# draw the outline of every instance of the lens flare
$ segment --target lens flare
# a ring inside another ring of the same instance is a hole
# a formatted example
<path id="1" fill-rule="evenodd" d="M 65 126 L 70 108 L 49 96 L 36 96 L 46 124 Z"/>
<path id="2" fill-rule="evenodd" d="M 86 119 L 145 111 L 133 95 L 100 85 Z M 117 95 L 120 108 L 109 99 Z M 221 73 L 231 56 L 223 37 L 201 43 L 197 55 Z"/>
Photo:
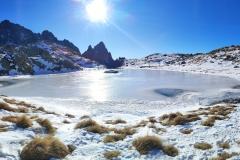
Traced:
<path id="1" fill-rule="evenodd" d="M 108 13 L 108 9 L 107 5 L 106 0 L 93 0 L 85 6 L 85 8 L 87 15 L 87 19 L 88 19 L 92 22 L 100 22 L 105 23 L 107 20 Z"/>

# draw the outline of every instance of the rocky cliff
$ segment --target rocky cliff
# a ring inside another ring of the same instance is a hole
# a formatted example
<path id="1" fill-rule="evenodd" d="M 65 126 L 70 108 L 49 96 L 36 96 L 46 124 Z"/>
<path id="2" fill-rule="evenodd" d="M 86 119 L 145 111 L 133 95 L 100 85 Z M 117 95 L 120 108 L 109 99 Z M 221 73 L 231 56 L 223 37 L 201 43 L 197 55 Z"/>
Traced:
<path id="1" fill-rule="evenodd" d="M 117 67 L 116 63 L 113 59 L 111 54 L 107 49 L 105 46 L 106 45 L 102 42 L 98 43 L 100 44 L 97 44 L 93 49 L 91 45 L 88 47 L 87 51 L 86 51 L 81 55 L 86 58 L 91 59 L 99 63 L 104 65 L 108 68 L 115 68 Z"/>

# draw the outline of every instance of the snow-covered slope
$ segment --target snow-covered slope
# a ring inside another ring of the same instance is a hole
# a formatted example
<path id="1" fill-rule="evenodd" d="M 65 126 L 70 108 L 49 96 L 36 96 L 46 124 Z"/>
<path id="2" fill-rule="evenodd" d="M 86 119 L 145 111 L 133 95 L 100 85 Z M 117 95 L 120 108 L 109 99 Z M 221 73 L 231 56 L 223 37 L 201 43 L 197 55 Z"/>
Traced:
<path id="1" fill-rule="evenodd" d="M 88 59 L 84 58 L 77 52 L 69 48 L 50 41 L 42 40 L 35 43 L 31 43 L 22 45 L 4 45 L 0 46 L 0 75 L 31 74 L 56 73 L 67 72 L 76 70 L 80 70 L 84 67 L 94 67 L 98 64 Z"/>
<path id="2" fill-rule="evenodd" d="M 226 47 L 212 51 L 206 54 L 162 54 L 158 53 L 147 56 L 141 59 L 129 59 L 125 61 L 125 67 L 130 68 L 156 68 L 166 66 L 200 66 L 221 67 L 233 67 L 237 68 L 240 64 L 240 46 L 229 46 L 231 47 Z"/>

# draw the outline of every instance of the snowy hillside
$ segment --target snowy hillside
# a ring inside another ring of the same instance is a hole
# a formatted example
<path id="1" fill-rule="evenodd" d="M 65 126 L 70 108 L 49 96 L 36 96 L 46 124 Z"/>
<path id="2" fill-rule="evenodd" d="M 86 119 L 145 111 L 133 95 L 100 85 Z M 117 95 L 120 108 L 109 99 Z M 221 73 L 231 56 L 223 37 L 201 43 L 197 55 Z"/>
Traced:
<path id="1" fill-rule="evenodd" d="M 41 33 L 33 33 L 32 31 L 17 24 L 12 23 L 7 20 L 5 20 L 0 23 L 0 75 L 31 75 L 36 74 L 57 73 L 68 72 L 73 71 L 80 70 L 84 67 L 96 67 L 97 63 L 91 60 L 82 57 L 80 52 L 78 48 L 72 43 L 66 39 L 62 40 L 58 40 L 50 31 L 46 30 Z"/>
<path id="2" fill-rule="evenodd" d="M 150 55 L 141 59 L 129 59 L 125 61 L 125 66 L 123 67 L 130 68 L 158 68 L 168 66 L 183 66 L 181 67 L 190 66 L 195 66 L 216 67 L 230 67 L 237 68 L 240 64 L 240 46 L 229 46 L 231 47 L 226 47 L 212 51 L 206 54 L 162 54 L 158 53 Z"/>
<path id="3" fill-rule="evenodd" d="M 29 75 L 35 74 L 56 73 L 67 72 L 76 70 L 80 70 L 84 67 L 94 67 L 98 64 L 94 62 L 85 58 L 81 57 L 81 55 L 75 51 L 67 47 L 48 41 L 37 41 L 36 43 L 32 43 L 21 45 L 4 45 L 0 46 L 0 75 L 8 75 L 31 74 Z"/>

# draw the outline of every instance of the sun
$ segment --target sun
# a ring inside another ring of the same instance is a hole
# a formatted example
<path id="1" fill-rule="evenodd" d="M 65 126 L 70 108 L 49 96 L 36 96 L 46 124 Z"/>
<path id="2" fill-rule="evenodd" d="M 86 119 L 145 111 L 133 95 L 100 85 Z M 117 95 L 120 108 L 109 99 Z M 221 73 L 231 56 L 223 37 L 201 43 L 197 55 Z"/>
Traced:
<path id="1" fill-rule="evenodd" d="M 107 20 L 108 12 L 107 14 L 108 10 L 108 9 L 107 5 L 106 0 L 93 0 L 85 6 L 86 11 L 87 15 L 87 19 L 88 19 L 92 22 L 94 22 L 99 23 L 97 22 L 105 23 Z"/>

